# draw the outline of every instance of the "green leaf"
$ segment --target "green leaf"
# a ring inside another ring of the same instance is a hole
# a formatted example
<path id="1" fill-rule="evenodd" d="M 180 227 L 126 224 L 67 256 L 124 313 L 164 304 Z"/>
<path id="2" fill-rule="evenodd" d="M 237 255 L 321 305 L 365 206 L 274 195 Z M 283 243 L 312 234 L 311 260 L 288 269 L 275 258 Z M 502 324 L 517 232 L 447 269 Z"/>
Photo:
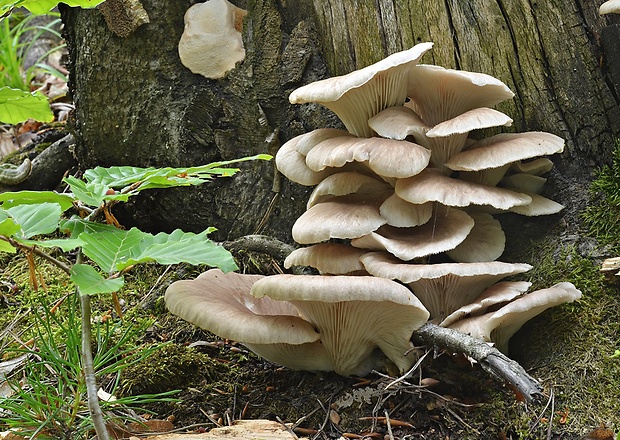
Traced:
<path id="1" fill-rule="evenodd" d="M 42 203 L 38 204 L 17 205 L 6 210 L 16 221 L 21 227 L 23 238 L 29 238 L 36 235 L 53 233 L 58 228 L 62 212 L 61 207 L 58 203 Z"/>
<path id="2" fill-rule="evenodd" d="M 112 293 L 120 290 L 124 284 L 124 278 L 121 276 L 117 278 L 106 278 L 93 267 L 86 264 L 76 264 L 71 268 L 70 279 L 76 285 L 79 290 L 81 295 L 92 295 L 102 293 Z"/>
<path id="3" fill-rule="evenodd" d="M 107 224 L 89 221 L 83 219 L 78 216 L 74 216 L 66 220 L 61 220 L 59 228 L 62 232 L 71 234 L 71 238 L 77 238 L 81 233 L 85 232 L 89 233 L 109 231 L 115 231 L 119 230 L 115 226 Z"/>
<path id="4" fill-rule="evenodd" d="M 25 7 L 32 13 L 36 15 L 48 14 L 48 13 L 61 2 L 73 7 L 92 8 L 103 2 L 105 0 L 24 0 L 0 0 L 0 12 L 4 13 L 7 12 L 14 7 Z"/>
<path id="5" fill-rule="evenodd" d="M 141 231 L 135 228 L 133 228 L 127 231 L 119 229 L 88 233 L 82 233 L 77 237 L 84 242 L 82 249 L 84 254 L 94 261 L 103 271 L 110 274 L 123 269 L 129 265 L 125 263 L 128 259 L 134 256 L 139 250 L 142 241 L 149 238 L 150 234 Z"/>
<path id="6" fill-rule="evenodd" d="M 23 244 L 32 246 L 34 245 L 38 247 L 45 248 L 61 248 L 64 252 L 68 252 L 79 247 L 83 245 L 82 241 L 78 239 L 60 239 L 38 240 L 29 240 L 15 239 Z"/>
<path id="7" fill-rule="evenodd" d="M 50 108 L 47 98 L 39 92 L 32 93 L 8 87 L 2 87 L 0 90 L 0 122 L 14 125 L 32 119 L 43 122 L 49 122 L 54 120 L 54 116 Z"/>
<path id="8" fill-rule="evenodd" d="M 130 195 L 131 194 L 108 194 L 108 192 L 111 188 L 107 185 L 98 183 L 88 183 L 76 178 L 73 176 L 69 176 L 63 180 L 69 185 L 74 196 L 88 206 L 98 207 L 102 204 L 104 200 L 112 200 L 127 201 Z"/>
<path id="9" fill-rule="evenodd" d="M 213 231 L 213 227 L 201 233 L 197 234 L 175 230 L 171 234 L 159 233 L 150 240 L 145 239 L 141 244 L 142 248 L 140 254 L 125 261 L 127 266 L 139 263 L 154 261 L 160 264 L 174 264 L 185 262 L 193 265 L 204 264 L 220 268 L 223 272 L 234 271 L 237 267 L 229 251 L 208 239 L 207 234 Z"/>
<path id="10" fill-rule="evenodd" d="M 8 212 L 0 208 L 0 235 L 8 237 L 12 236 L 21 230 L 21 228 L 9 214 Z"/>
<path id="11" fill-rule="evenodd" d="M 0 203 L 3 208 L 7 209 L 14 206 L 25 204 L 38 204 L 46 202 L 59 204 L 63 212 L 70 208 L 73 204 L 74 199 L 70 196 L 65 194 L 60 194 L 53 191 L 26 191 L 10 192 L 0 193 Z"/>
<path id="12" fill-rule="evenodd" d="M 16 252 L 16 248 L 14 247 L 9 243 L 3 240 L 0 240 L 0 252 L 14 253 Z"/>

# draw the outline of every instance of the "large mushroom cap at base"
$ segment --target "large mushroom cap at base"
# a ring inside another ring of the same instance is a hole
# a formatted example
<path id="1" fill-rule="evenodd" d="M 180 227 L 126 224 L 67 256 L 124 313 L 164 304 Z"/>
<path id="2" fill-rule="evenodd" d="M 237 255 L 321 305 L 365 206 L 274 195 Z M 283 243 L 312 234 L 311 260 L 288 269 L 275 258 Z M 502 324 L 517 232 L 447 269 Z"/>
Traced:
<path id="1" fill-rule="evenodd" d="M 414 357 L 410 352 L 411 348 L 410 339 L 413 332 L 428 320 L 428 312 L 414 295 L 405 287 L 390 280 L 364 276 L 273 275 L 262 279 L 253 285 L 251 294 L 257 297 L 269 296 L 273 299 L 289 301 L 298 308 L 302 316 L 314 325 L 321 336 L 321 342 L 332 357 L 336 372 L 341 375 L 366 374 L 371 366 L 368 359 L 373 357 L 373 353 L 377 347 L 402 371 L 406 371 L 414 362 Z"/>

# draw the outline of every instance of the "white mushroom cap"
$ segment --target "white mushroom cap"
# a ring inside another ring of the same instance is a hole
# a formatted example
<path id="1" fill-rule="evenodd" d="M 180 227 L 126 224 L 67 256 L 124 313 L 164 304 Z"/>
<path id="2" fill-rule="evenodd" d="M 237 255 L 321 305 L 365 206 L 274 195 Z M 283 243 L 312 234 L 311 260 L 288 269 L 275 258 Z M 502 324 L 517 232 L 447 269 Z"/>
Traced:
<path id="1" fill-rule="evenodd" d="M 528 161 L 520 162 L 516 162 L 511 165 L 511 169 L 513 172 L 524 173 L 539 176 L 548 172 L 553 168 L 553 163 L 550 159 L 546 158 L 538 158 Z"/>
<path id="2" fill-rule="evenodd" d="M 465 240 L 452 250 L 447 251 L 447 255 L 453 260 L 457 262 L 464 262 L 468 263 L 493 261 L 498 259 L 504 251 L 506 239 L 505 235 L 500 223 L 489 214 L 481 212 L 470 212 L 467 213 L 475 222 L 474 226 Z"/>
<path id="3" fill-rule="evenodd" d="M 294 182 L 307 186 L 314 186 L 333 173 L 340 171 L 328 168 L 318 172 L 312 170 L 307 166 L 305 158 L 296 148 L 296 144 L 300 140 L 299 136 L 288 141 L 280 147 L 276 154 L 275 159 L 276 167 L 285 177 Z"/>
<path id="4" fill-rule="evenodd" d="M 307 209 L 318 203 L 331 199 L 331 196 L 341 196 L 351 194 L 367 194 L 384 193 L 392 190 L 390 185 L 373 177 L 355 172 L 343 172 L 331 175 L 320 182 L 315 188 L 311 194 L 307 204 Z"/>
<path id="5" fill-rule="evenodd" d="M 608 0 L 601 5 L 599 9 L 599 14 L 602 15 L 613 13 L 620 13 L 620 0 Z"/>
<path id="6" fill-rule="evenodd" d="M 320 128 L 301 135 L 296 138 L 297 140 L 295 147 L 300 154 L 306 156 L 312 148 L 321 142 L 330 138 L 347 136 L 352 137 L 347 131 L 331 128 Z"/>
<path id="7" fill-rule="evenodd" d="M 314 205 L 298 218 L 292 228 L 293 239 L 299 244 L 312 244 L 327 241 L 333 238 L 348 239 L 359 237 L 374 231 L 387 221 L 379 214 L 379 207 L 389 194 L 375 196 L 350 194 L 346 196 L 335 196 L 331 199 Z"/>
<path id="8" fill-rule="evenodd" d="M 422 264 L 407 264 L 385 253 L 374 252 L 363 255 L 360 259 L 368 272 L 377 277 L 398 280 L 408 285 L 429 311 L 432 318 L 442 319 L 461 307 L 474 301 L 485 289 L 503 278 L 530 270 L 532 266 L 525 264 L 516 264 L 501 262 L 458 263 Z"/>
<path id="9" fill-rule="evenodd" d="M 297 309 L 290 303 L 269 298 L 256 298 L 250 295 L 251 286 L 265 276 L 222 272 L 218 269 L 211 269 L 193 280 L 183 280 L 172 283 L 166 291 L 165 298 L 166 305 L 173 314 L 221 337 L 241 342 L 258 355 L 273 362 L 295 369 L 301 369 L 315 371 L 330 371 L 334 369 L 330 358 L 319 340 L 320 335 L 310 323 L 300 317 Z"/>
<path id="10" fill-rule="evenodd" d="M 431 201 L 436 201 L 448 206 L 464 207 L 471 205 L 489 205 L 499 209 L 508 209 L 514 206 L 527 205 L 532 199 L 528 195 L 509 190 L 456 179 L 442 175 L 437 169 L 428 169 L 415 176 L 397 181 L 395 187 L 396 194 L 401 198 L 415 204 L 425 203 Z"/>
<path id="11" fill-rule="evenodd" d="M 387 108 L 374 116 L 368 120 L 368 125 L 380 136 L 384 138 L 398 140 L 404 140 L 407 136 L 412 135 L 418 140 L 420 135 L 424 135 L 431 127 L 427 126 L 417 114 L 411 108 L 404 106 L 397 106 Z"/>
<path id="12" fill-rule="evenodd" d="M 319 337 L 312 326 L 299 317 L 297 309 L 290 304 L 269 299 L 259 299 L 248 295 L 253 284 L 265 276 L 259 275 L 248 275 L 231 272 L 225 273 L 218 269 L 211 269 L 193 280 L 183 280 L 172 283 L 167 289 L 165 295 L 165 303 L 170 312 L 192 323 L 221 337 L 241 342 L 258 344 L 275 343 L 300 344 L 317 341 Z M 240 321 L 248 325 L 239 325 Z"/>
<path id="13" fill-rule="evenodd" d="M 445 137 L 457 134 L 467 134 L 474 130 L 499 126 L 510 126 L 513 121 L 510 117 L 499 111 L 490 108 L 483 107 L 472 109 L 436 125 L 425 134 L 429 137 Z"/>
<path id="14" fill-rule="evenodd" d="M 360 272 L 365 270 L 359 259 L 366 251 L 348 245 L 336 243 L 323 243 L 297 249 L 288 255 L 284 262 L 284 267 L 289 268 L 293 266 L 307 266 L 315 268 L 322 274 L 349 274 L 355 272 Z"/>
<path id="15" fill-rule="evenodd" d="M 445 327 L 449 326 L 457 321 L 469 316 L 477 316 L 484 313 L 491 307 L 497 308 L 498 305 L 507 303 L 524 294 L 531 286 L 531 282 L 521 281 L 514 282 L 506 281 L 494 284 L 488 288 L 473 302 L 463 306 L 446 317 L 439 325 Z"/>
<path id="16" fill-rule="evenodd" d="M 407 84 L 406 77 L 408 70 L 417 63 L 424 53 L 432 47 L 432 43 L 421 43 L 408 50 L 396 53 L 372 65 L 339 77 L 329 78 L 306 85 L 292 92 L 288 100 L 293 104 L 297 104 L 313 102 L 321 104 L 333 111 L 342 121 L 349 132 L 357 136 L 364 137 L 372 137 L 372 133 L 366 121 L 385 108 L 404 104 L 407 94 Z"/>
<path id="17" fill-rule="evenodd" d="M 445 165 L 454 171 L 477 171 L 500 167 L 504 165 L 523 160 L 544 155 L 549 155 L 562 152 L 564 147 L 564 139 L 550 133 L 540 132 L 526 132 L 524 133 L 502 133 L 477 142 L 464 151 L 451 158 Z"/>
<path id="18" fill-rule="evenodd" d="M 194 73 L 199 74 L 211 79 L 216 79 L 224 77 L 228 71 L 232 70 L 238 62 L 243 61 L 245 57 L 245 52 L 241 35 L 241 24 L 246 11 L 235 6 L 226 0 L 209 0 L 203 3 L 194 4 L 186 11 L 184 19 L 185 27 L 178 46 L 179 54 L 182 64 Z"/>
<path id="19" fill-rule="evenodd" d="M 422 326 L 428 320 L 428 312 L 407 288 L 395 282 L 374 277 L 354 276 L 273 275 L 262 279 L 252 286 L 252 295 L 259 297 L 269 296 L 273 299 L 290 302 L 298 308 L 303 317 L 313 324 L 319 333 L 321 342 L 333 360 L 334 370 L 340 375 L 365 375 L 374 366 L 367 361 L 377 347 L 402 371 L 406 371 L 414 362 L 414 355 L 410 351 L 411 347 L 410 339 L 414 330 Z"/>
<path id="20" fill-rule="evenodd" d="M 547 179 L 539 176 L 523 173 L 516 173 L 505 177 L 500 181 L 504 187 L 510 188 L 527 193 L 531 193 L 540 194 L 542 191 Z"/>
<path id="21" fill-rule="evenodd" d="M 406 105 L 415 111 L 427 125 L 434 126 L 475 108 L 486 107 L 491 107 L 507 99 L 511 99 L 514 95 L 506 85 L 498 79 L 486 74 L 454 70 L 432 65 L 418 65 L 410 70 L 407 96 L 412 99 Z"/>
<path id="22" fill-rule="evenodd" d="M 359 162 L 365 164 L 368 168 L 381 177 L 390 177 L 401 178 L 415 175 L 422 171 L 429 163 L 431 152 L 423 147 L 412 142 L 391 140 L 377 137 L 367 138 L 343 137 L 336 137 L 323 141 L 312 148 L 306 157 L 306 164 L 314 171 L 319 172 L 328 167 L 339 168 L 350 162 Z"/>
<path id="23" fill-rule="evenodd" d="M 529 216 L 535 216 L 550 215 L 558 213 L 565 208 L 564 206 L 554 201 L 534 193 L 527 193 L 531 198 L 532 200 L 529 204 L 521 206 L 516 206 L 509 209 L 509 211 L 522 215 Z"/>
<path id="24" fill-rule="evenodd" d="M 388 225 L 398 227 L 411 227 L 423 225 L 431 219 L 433 211 L 433 203 L 429 202 L 422 204 L 413 204 L 408 202 L 393 194 L 384 201 L 380 208 L 380 215 L 386 220 Z"/>
<path id="25" fill-rule="evenodd" d="M 553 306 L 576 300 L 581 297 L 581 292 L 570 283 L 563 282 L 546 289 L 539 290 L 525 295 L 511 302 L 494 312 L 475 317 L 467 318 L 456 322 L 449 327 L 471 335 L 476 338 L 489 342 L 493 342 L 501 352 L 508 353 L 508 341 L 521 327 L 527 321 Z"/>
<path id="26" fill-rule="evenodd" d="M 456 209 L 450 209 L 435 215 L 432 219 L 421 226 L 410 228 L 399 228 L 388 226 L 383 226 L 376 231 L 352 240 L 351 245 L 359 248 L 373 250 L 384 250 L 404 261 L 410 260 L 440 253 L 454 248 L 463 242 L 474 226 L 474 221 L 463 211 Z"/>

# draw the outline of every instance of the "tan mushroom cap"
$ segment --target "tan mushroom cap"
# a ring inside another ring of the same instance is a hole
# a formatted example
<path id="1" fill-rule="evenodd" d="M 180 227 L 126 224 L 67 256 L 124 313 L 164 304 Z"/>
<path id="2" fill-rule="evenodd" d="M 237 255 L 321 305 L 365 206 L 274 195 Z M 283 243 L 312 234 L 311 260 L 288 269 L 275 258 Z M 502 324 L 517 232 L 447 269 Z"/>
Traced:
<path id="1" fill-rule="evenodd" d="M 429 202 L 422 204 L 413 204 L 408 202 L 393 194 L 384 201 L 380 208 L 380 215 L 386 220 L 388 225 L 398 227 L 411 227 L 423 225 L 431 219 L 433 211 L 433 203 Z"/>
<path id="2" fill-rule="evenodd" d="M 620 0 L 608 0 L 601 5 L 599 9 L 599 14 L 602 15 L 613 13 L 620 13 Z"/>
<path id="3" fill-rule="evenodd" d="M 441 253 L 454 248 L 463 242 L 474 226 L 474 220 L 463 211 L 456 209 L 450 209 L 439 214 L 421 226 L 410 228 L 398 228 L 390 226 L 383 226 L 376 231 L 352 240 L 351 245 L 359 248 L 371 250 L 384 250 L 404 261 Z"/>
<path id="4" fill-rule="evenodd" d="M 337 173 L 327 177 L 318 184 L 311 194 L 307 203 L 307 210 L 316 204 L 334 198 L 331 196 L 342 196 L 350 194 L 369 194 L 384 193 L 392 190 L 390 185 L 374 177 L 354 172 Z"/>
<path id="5" fill-rule="evenodd" d="M 408 285 L 429 311 L 432 318 L 441 320 L 459 308 L 474 301 L 486 288 L 506 277 L 531 270 L 532 266 L 525 264 L 516 264 L 501 262 L 458 263 L 422 264 L 407 264 L 386 253 L 374 252 L 363 255 L 360 259 L 368 272 L 377 277 L 398 280 Z"/>
<path id="6" fill-rule="evenodd" d="M 523 173 L 516 173 L 505 177 L 501 180 L 501 184 L 505 187 L 514 189 L 521 192 L 539 194 L 542 192 L 544 185 L 547 181 L 547 179 L 539 176 Z"/>
<path id="7" fill-rule="evenodd" d="M 336 137 L 323 141 L 312 148 L 306 157 L 306 165 L 315 172 L 320 172 L 328 167 L 339 168 L 350 162 L 357 162 L 362 163 L 379 176 L 401 178 L 415 175 L 422 171 L 429 163 L 431 152 L 422 146 L 406 141 L 398 141 L 376 137 L 368 138 L 342 137 Z"/>
<path id="8" fill-rule="evenodd" d="M 389 194 L 375 196 L 350 194 L 346 196 L 335 196 L 331 199 L 314 205 L 298 218 L 292 228 L 293 239 L 299 244 L 312 244 L 330 240 L 334 238 L 341 239 L 349 239 L 359 237 L 374 231 L 387 221 L 380 215 L 379 208 Z"/>
<path id="9" fill-rule="evenodd" d="M 368 126 L 380 136 L 384 138 L 398 140 L 404 140 L 407 136 L 412 135 L 418 140 L 420 135 L 423 135 L 432 128 L 425 124 L 422 120 L 413 110 L 408 107 L 402 106 L 388 107 L 368 120 Z"/>
<path id="10" fill-rule="evenodd" d="M 306 156 L 311 149 L 322 141 L 332 138 L 345 136 L 352 137 L 347 131 L 333 128 L 320 128 L 298 136 L 296 139 L 295 147 L 300 154 Z"/>
<path id="11" fill-rule="evenodd" d="M 275 343 L 300 344 L 317 341 L 319 337 L 312 326 L 300 318 L 296 308 L 284 302 L 252 297 L 249 293 L 253 284 L 264 277 L 260 275 L 248 275 L 231 272 L 225 273 L 218 269 L 210 269 L 193 280 L 183 280 L 172 283 L 166 290 L 165 301 L 168 310 L 179 317 L 221 337 L 241 342 L 254 344 Z M 239 325 L 240 321 L 248 325 Z"/>
<path id="12" fill-rule="evenodd" d="M 550 215 L 558 213 L 564 209 L 564 206 L 554 201 L 535 193 L 525 193 L 530 196 L 532 200 L 529 204 L 521 206 L 516 206 L 509 209 L 509 211 L 522 215 L 529 216 L 537 216 Z"/>
<path id="13" fill-rule="evenodd" d="M 333 243 L 323 243 L 297 249 L 288 255 L 284 262 L 284 267 L 289 268 L 293 266 L 308 266 L 316 269 L 323 274 L 348 274 L 365 270 L 359 259 L 366 251 L 345 244 Z"/>
<path id="14" fill-rule="evenodd" d="M 372 137 L 372 132 L 367 123 L 369 119 L 380 111 L 386 108 L 404 104 L 407 94 L 407 74 L 409 69 L 417 64 L 422 55 L 432 47 L 432 43 L 421 43 L 410 49 L 396 53 L 372 65 L 342 76 L 330 78 L 315 82 L 297 89 L 290 94 L 289 101 L 293 104 L 299 104 L 313 102 L 318 103 L 332 110 L 342 121 L 349 132 L 357 136 L 364 137 Z"/>
<path id="15" fill-rule="evenodd" d="M 440 123 L 436 125 L 425 134 L 429 137 L 445 137 L 457 134 L 467 134 L 474 130 L 499 126 L 510 126 L 513 121 L 510 117 L 499 111 L 490 108 L 482 107 L 467 111 L 453 118 Z"/>
<path id="16" fill-rule="evenodd" d="M 511 171 L 518 173 L 524 173 L 539 176 L 548 172 L 553 168 L 553 163 L 550 159 L 546 158 L 539 158 L 528 161 L 516 162 L 511 165 Z"/>
<path id="17" fill-rule="evenodd" d="M 550 133 L 540 132 L 526 132 L 524 133 L 503 133 L 478 141 L 466 150 L 452 157 L 445 165 L 454 171 L 477 171 L 500 167 L 504 165 L 530 158 L 562 152 L 564 147 L 564 139 Z"/>
<path id="18" fill-rule="evenodd" d="M 521 281 L 513 282 L 507 281 L 503 281 L 495 284 L 486 289 L 475 301 L 460 308 L 445 318 L 439 325 L 444 327 L 448 327 L 457 321 L 463 319 L 468 316 L 477 316 L 483 314 L 491 307 L 495 308 L 499 305 L 507 303 L 524 294 L 531 286 L 531 282 Z"/>
<path id="19" fill-rule="evenodd" d="M 448 206 L 464 207 L 471 205 L 488 205 L 505 210 L 515 206 L 525 205 L 531 202 L 531 196 L 509 190 L 456 179 L 441 174 L 438 170 L 429 168 L 417 175 L 406 179 L 400 179 L 396 182 L 395 191 L 400 198 L 415 204 L 425 203 L 431 201 L 436 201 Z"/>
<path id="20" fill-rule="evenodd" d="M 184 19 L 185 27 L 178 46 L 179 56 L 183 65 L 194 73 L 199 74 L 211 79 L 216 79 L 224 77 L 228 71 L 232 70 L 238 62 L 243 61 L 245 57 L 245 52 L 241 35 L 242 21 L 247 12 L 233 5 L 226 0 L 209 0 L 203 3 L 194 4 L 186 11 Z"/>
<path id="21" fill-rule="evenodd" d="M 471 211 L 467 213 L 475 222 L 474 226 L 464 241 L 453 249 L 446 252 L 451 259 L 457 262 L 473 263 L 476 262 L 485 262 L 497 260 L 504 253 L 506 238 L 500 223 L 489 214 L 481 212 L 473 212 Z"/>
<path id="22" fill-rule="evenodd" d="M 432 65 L 418 65 L 409 71 L 407 96 L 412 99 L 406 105 L 414 110 L 428 126 L 434 126 L 475 108 L 486 107 L 491 107 L 507 99 L 511 99 L 515 95 L 503 82 L 487 74 L 448 69 Z"/>
<path id="23" fill-rule="evenodd" d="M 252 295 L 259 297 L 269 296 L 273 299 L 290 302 L 298 308 L 302 316 L 315 326 L 320 334 L 320 341 L 333 360 L 335 372 L 344 376 L 367 374 L 373 366 L 369 361 L 377 347 L 403 372 L 411 367 L 415 359 L 410 351 L 412 346 L 410 341 L 413 331 L 422 326 L 428 319 L 428 312 L 417 299 L 406 287 L 391 281 L 374 277 L 354 276 L 273 275 L 262 279 L 252 286 Z"/>
<path id="24" fill-rule="evenodd" d="M 470 335 L 481 340 L 495 343 L 496 347 L 504 353 L 508 353 L 508 341 L 522 326 L 526 322 L 551 307 L 564 303 L 575 301 L 581 297 L 581 292 L 570 283 L 563 282 L 546 289 L 535 291 L 516 299 L 494 312 L 457 321 L 449 327 Z"/>
<path id="25" fill-rule="evenodd" d="M 305 157 L 296 149 L 296 145 L 299 140 L 299 136 L 290 140 L 281 146 L 277 152 L 275 158 L 276 167 L 285 177 L 294 182 L 307 186 L 314 186 L 330 175 L 340 170 L 328 169 L 317 172 L 313 171 L 307 166 Z"/>

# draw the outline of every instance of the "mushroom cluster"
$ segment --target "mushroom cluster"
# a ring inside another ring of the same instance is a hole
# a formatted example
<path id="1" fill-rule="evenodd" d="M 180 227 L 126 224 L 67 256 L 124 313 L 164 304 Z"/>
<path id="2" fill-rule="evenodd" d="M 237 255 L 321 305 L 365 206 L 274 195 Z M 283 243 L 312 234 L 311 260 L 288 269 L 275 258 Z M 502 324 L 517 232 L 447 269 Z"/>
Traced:
<path id="1" fill-rule="evenodd" d="M 291 228 L 294 241 L 305 246 L 289 254 L 284 267 L 307 266 L 317 269 L 319 275 L 279 275 L 257 278 L 247 275 L 216 273 L 220 281 L 201 282 L 202 277 L 215 277 L 211 271 L 193 281 L 174 282 L 165 295 L 170 311 L 223 337 L 237 340 L 267 359 L 295 369 L 333 370 L 342 375 L 365 374 L 385 357 L 403 372 L 415 362 L 409 340 L 413 332 L 429 319 L 496 344 L 505 352 L 508 340 L 524 322 L 549 307 L 579 298 L 581 294 L 571 283 L 560 283 L 548 289 L 526 293 L 531 283 L 502 281 L 506 277 L 528 271 L 531 265 L 497 261 L 504 251 L 506 236 L 495 216 L 507 212 L 530 216 L 558 213 L 563 207 L 539 194 L 553 163 L 546 156 L 562 152 L 564 141 L 549 132 L 503 133 L 479 140 L 470 139 L 470 132 L 485 128 L 511 125 L 512 119 L 491 107 L 514 96 L 504 83 L 488 75 L 419 64 L 420 59 L 433 43 L 422 43 L 348 75 L 318 81 L 295 90 L 290 96 L 291 103 L 318 103 L 330 109 L 341 119 L 346 129 L 320 128 L 291 139 L 282 146 L 275 157 L 278 170 L 293 182 L 314 187 L 305 211 Z M 269 329 L 246 335 L 235 332 L 252 320 Z M 223 279 L 245 279 L 241 288 Z M 223 318 L 225 329 L 208 321 Z M 244 312 L 248 318 L 232 314 L 232 309 Z M 221 305 L 220 296 L 235 304 Z"/>

